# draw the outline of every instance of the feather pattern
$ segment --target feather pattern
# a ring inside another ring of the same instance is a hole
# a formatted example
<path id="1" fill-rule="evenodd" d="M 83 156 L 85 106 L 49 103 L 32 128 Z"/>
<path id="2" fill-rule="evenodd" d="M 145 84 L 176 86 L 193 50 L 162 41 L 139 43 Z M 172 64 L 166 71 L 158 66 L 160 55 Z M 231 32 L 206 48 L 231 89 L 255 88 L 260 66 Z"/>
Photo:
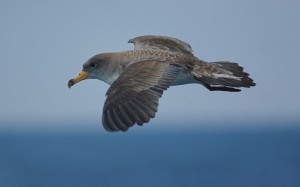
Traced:
<path id="1" fill-rule="evenodd" d="M 192 55 L 193 53 L 191 46 L 187 43 L 178 39 L 170 37 L 164 36 L 159 36 L 145 35 L 147 36 L 142 36 L 131 39 L 127 42 L 135 44 L 134 45 L 134 50 L 163 50 L 182 53 Z"/>
<path id="2" fill-rule="evenodd" d="M 155 113 L 157 112 L 158 102 L 164 91 L 171 85 L 182 68 L 180 67 L 157 61 L 143 61 L 141 62 L 130 65 L 111 86 L 107 92 L 107 98 L 104 105 L 103 112 L 103 116 L 102 116 L 104 128 L 109 131 L 125 131 L 136 123 L 139 125 L 149 122 L 150 118 L 155 117 Z"/>

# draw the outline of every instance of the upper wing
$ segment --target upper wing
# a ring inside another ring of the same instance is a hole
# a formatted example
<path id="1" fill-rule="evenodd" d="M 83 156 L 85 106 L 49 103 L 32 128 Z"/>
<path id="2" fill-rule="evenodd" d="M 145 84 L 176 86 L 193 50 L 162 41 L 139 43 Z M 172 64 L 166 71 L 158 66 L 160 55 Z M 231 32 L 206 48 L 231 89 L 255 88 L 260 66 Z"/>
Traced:
<path id="1" fill-rule="evenodd" d="M 127 42 L 135 44 L 134 45 L 134 49 L 136 50 L 141 49 L 153 49 L 166 50 L 170 51 L 179 52 L 192 55 L 193 53 L 191 46 L 187 43 L 178 39 L 164 36 L 154 36 L 148 35 L 146 36 L 142 36 L 131 39 Z"/>
<path id="2" fill-rule="evenodd" d="M 104 128 L 109 131 L 125 131 L 136 123 L 139 125 L 149 122 L 150 118 L 154 117 L 157 110 L 159 99 L 163 93 L 172 83 L 182 68 L 164 62 L 154 61 L 142 61 L 130 65 L 110 87 L 106 94 L 107 98 L 104 105 L 102 119 Z"/>

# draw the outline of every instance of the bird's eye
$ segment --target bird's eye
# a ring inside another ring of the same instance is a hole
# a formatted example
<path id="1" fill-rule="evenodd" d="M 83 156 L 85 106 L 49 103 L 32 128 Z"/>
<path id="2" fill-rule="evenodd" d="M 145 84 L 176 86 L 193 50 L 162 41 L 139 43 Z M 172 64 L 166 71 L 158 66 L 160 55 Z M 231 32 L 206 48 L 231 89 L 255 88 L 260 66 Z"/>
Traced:
<path id="1" fill-rule="evenodd" d="M 97 64 L 96 63 L 92 63 L 91 62 L 90 67 L 94 67 L 93 68 L 97 66 Z"/>

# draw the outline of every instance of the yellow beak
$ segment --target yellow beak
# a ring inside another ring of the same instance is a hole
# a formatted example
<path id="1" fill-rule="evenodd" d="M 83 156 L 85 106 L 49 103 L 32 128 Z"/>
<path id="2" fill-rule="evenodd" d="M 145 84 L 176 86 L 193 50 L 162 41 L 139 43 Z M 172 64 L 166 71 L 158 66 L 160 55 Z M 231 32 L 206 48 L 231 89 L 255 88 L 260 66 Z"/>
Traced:
<path id="1" fill-rule="evenodd" d="M 85 71 L 81 71 L 79 75 L 80 76 L 78 76 L 73 79 L 69 80 L 68 85 L 69 89 L 70 88 L 77 83 L 87 78 L 88 74 L 89 73 Z"/>

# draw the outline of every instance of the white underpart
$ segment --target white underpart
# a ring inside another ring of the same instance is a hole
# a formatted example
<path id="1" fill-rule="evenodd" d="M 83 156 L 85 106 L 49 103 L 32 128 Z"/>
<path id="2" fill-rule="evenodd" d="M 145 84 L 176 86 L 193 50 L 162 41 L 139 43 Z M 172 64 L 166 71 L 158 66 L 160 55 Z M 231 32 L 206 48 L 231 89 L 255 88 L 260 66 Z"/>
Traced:
<path id="1" fill-rule="evenodd" d="M 238 77 L 231 75 L 226 74 L 222 74 L 212 73 L 212 75 L 213 77 L 219 79 L 217 78 L 221 78 L 232 79 L 241 81 L 241 78 L 243 77 Z"/>
<path id="2" fill-rule="evenodd" d="M 188 84 L 195 83 L 199 83 L 199 81 L 195 80 L 193 76 L 190 72 L 186 71 L 184 71 L 184 70 L 180 72 L 173 83 L 170 85 L 173 86 Z"/>

